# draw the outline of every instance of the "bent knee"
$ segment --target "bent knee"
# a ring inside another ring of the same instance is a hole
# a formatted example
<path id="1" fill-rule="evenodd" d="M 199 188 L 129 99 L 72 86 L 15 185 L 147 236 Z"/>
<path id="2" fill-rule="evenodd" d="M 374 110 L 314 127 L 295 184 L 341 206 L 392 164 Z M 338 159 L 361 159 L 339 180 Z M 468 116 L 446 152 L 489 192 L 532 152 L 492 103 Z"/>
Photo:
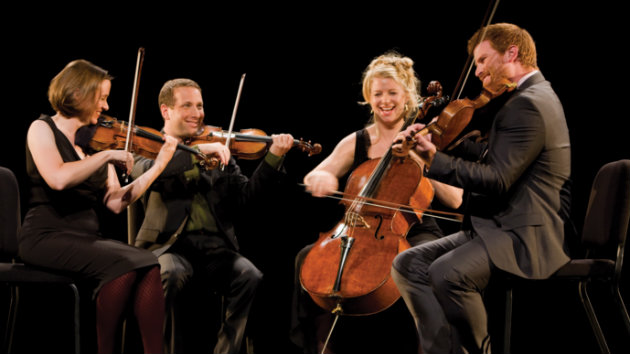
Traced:
<path id="1" fill-rule="evenodd" d="M 263 274 L 258 268 L 254 267 L 247 269 L 241 273 L 241 278 L 246 282 L 249 284 L 255 285 L 256 287 L 262 282 L 263 278 Z"/>
<path id="2" fill-rule="evenodd" d="M 454 269 L 452 265 L 436 261 L 428 269 L 428 276 L 429 282 L 436 293 L 437 292 L 444 293 L 456 288 L 460 288 L 463 282 L 462 275 Z"/>
<path id="3" fill-rule="evenodd" d="M 248 260 L 243 257 L 236 262 L 234 270 L 237 273 L 236 277 L 239 283 L 243 284 L 250 288 L 254 289 L 257 288 L 263 279 L 263 273 L 252 263 Z"/>
<path id="4" fill-rule="evenodd" d="M 160 272 L 163 286 L 165 290 L 172 289 L 176 291 L 183 288 L 184 286 L 192 276 L 192 268 L 187 261 L 176 255 L 172 254 L 163 254 L 158 259 L 160 263 Z"/>
<path id="5" fill-rule="evenodd" d="M 405 277 L 409 277 L 411 275 L 417 275 L 426 272 L 429 263 L 425 261 L 424 257 L 425 258 L 418 248 L 410 248 L 398 254 L 394 259 L 392 263 L 392 268 L 396 270 L 399 274 Z"/>

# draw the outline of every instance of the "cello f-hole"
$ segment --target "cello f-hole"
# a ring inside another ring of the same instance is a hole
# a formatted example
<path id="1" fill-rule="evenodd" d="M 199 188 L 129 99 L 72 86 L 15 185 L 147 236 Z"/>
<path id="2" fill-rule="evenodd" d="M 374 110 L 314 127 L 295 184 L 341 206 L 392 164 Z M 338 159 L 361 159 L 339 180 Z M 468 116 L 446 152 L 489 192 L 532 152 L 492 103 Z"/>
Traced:
<path id="1" fill-rule="evenodd" d="M 383 218 L 382 216 L 377 214 L 377 215 L 373 216 L 377 219 L 378 219 L 378 225 L 375 231 L 374 235 L 375 239 L 380 240 L 384 239 L 385 236 L 384 235 L 378 236 L 383 220 Z"/>
<path id="2" fill-rule="evenodd" d="M 343 237 L 348 235 L 346 235 L 347 228 L 347 224 L 345 223 L 343 223 L 339 225 L 335 231 L 330 237 L 330 239 L 335 239 L 339 237 Z"/>

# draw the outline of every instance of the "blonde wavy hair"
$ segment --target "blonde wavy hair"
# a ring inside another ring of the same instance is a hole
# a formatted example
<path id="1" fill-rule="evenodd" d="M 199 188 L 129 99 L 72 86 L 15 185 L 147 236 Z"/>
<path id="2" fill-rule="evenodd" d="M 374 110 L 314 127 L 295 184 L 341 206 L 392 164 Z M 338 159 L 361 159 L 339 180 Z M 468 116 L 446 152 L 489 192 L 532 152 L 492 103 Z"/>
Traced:
<path id="1" fill-rule="evenodd" d="M 362 92 L 364 101 L 359 104 L 368 105 L 372 84 L 374 78 L 389 78 L 394 80 L 404 88 L 408 97 L 406 104 L 405 115 L 418 108 L 420 99 L 420 82 L 413 67 L 414 61 L 410 58 L 402 55 L 395 51 L 390 51 L 373 59 L 363 74 Z"/>

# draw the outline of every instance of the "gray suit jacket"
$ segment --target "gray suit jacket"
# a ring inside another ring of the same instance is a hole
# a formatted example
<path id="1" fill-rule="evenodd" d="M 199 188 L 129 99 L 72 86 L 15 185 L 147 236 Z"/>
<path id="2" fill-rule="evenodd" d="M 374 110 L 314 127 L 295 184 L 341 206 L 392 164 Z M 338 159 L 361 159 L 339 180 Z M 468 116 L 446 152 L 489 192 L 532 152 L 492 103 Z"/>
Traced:
<path id="1" fill-rule="evenodd" d="M 562 106 L 551 86 L 541 73 L 536 73 L 525 81 L 498 112 L 491 127 L 487 143 L 487 153 L 480 162 L 467 161 L 438 152 L 426 176 L 467 189 L 471 194 L 469 205 L 470 225 L 483 240 L 492 262 L 500 269 L 519 276 L 536 279 L 548 277 L 569 260 L 564 250 L 564 223 L 559 214 L 561 207 L 561 190 L 570 177 L 570 146 L 569 135 Z"/>
<path id="2" fill-rule="evenodd" d="M 273 191 L 285 174 L 282 168 L 279 172 L 263 160 L 250 178 L 243 174 L 233 158 L 222 172 L 220 168 L 202 172 L 198 182 L 188 180 L 183 173 L 193 167 L 190 153 L 178 150 L 160 176 L 153 184 L 141 200 L 144 205 L 144 218 L 135 240 L 135 246 L 151 250 L 158 256 L 168 249 L 182 233 L 187 222 L 194 194 L 201 193 L 205 198 L 216 221 L 219 230 L 235 250 L 239 249 L 234 223 L 244 210 L 244 207 L 256 197 L 262 198 Z M 131 176 L 135 177 L 141 174 L 152 165 L 154 161 L 137 155 Z"/>

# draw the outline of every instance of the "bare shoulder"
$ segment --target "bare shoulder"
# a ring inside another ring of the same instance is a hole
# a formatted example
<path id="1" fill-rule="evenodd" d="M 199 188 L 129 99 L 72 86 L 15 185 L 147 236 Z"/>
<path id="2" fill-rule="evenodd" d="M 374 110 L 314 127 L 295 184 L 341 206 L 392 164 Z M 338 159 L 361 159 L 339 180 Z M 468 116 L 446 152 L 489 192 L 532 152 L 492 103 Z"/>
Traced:
<path id="1" fill-rule="evenodd" d="M 335 147 L 331 154 L 320 163 L 315 169 L 315 171 L 322 170 L 329 172 L 335 176 L 339 177 L 347 173 L 352 164 L 354 157 L 356 137 L 354 133 L 352 133 L 344 137 Z"/>
<path id="2" fill-rule="evenodd" d="M 343 138 L 337 145 L 335 149 L 335 150 L 339 150 L 345 152 L 350 152 L 354 155 L 354 149 L 356 142 L 356 135 L 355 133 L 351 133 Z"/>
<path id="3" fill-rule="evenodd" d="M 52 135 L 52 130 L 49 125 L 45 122 L 41 120 L 37 119 L 31 123 L 27 132 L 27 139 L 30 140 L 34 139 L 33 142 L 38 141 Z"/>

